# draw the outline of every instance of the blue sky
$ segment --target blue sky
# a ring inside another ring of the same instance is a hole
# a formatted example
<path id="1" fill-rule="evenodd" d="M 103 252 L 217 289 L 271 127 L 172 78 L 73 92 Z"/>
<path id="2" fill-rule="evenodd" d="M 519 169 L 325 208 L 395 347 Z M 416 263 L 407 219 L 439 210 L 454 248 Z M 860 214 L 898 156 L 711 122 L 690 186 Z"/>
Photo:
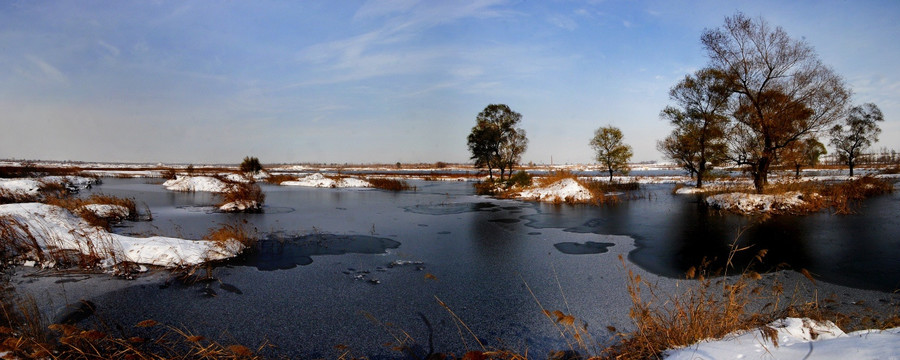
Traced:
<path id="1" fill-rule="evenodd" d="M 0 158 L 141 162 L 234 163 L 249 154 L 265 162 L 370 163 L 468 161 L 465 139 L 479 111 L 490 103 L 504 103 L 524 115 L 522 124 L 530 141 L 524 162 L 589 163 L 593 157 L 588 142 L 597 126 L 620 126 L 635 155 L 633 160 L 662 160 L 654 144 L 671 130 L 657 115 L 669 103 L 667 91 L 684 76 L 708 62 L 699 40 L 702 30 L 717 27 L 738 10 L 782 27 L 794 38 L 804 38 L 815 47 L 821 59 L 843 76 L 854 91 L 854 103 L 875 102 L 886 116 L 879 146 L 900 150 L 900 40 L 900 1 L 442 1 L 12 1 L 0 0 Z"/>

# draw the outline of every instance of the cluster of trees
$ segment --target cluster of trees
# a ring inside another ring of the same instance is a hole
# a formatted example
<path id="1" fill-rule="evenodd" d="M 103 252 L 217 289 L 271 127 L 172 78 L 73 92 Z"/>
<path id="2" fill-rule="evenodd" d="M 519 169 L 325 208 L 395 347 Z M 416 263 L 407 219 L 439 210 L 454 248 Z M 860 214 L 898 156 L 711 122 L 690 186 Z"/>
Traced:
<path id="1" fill-rule="evenodd" d="M 674 126 L 672 133 L 656 145 L 667 158 L 676 161 L 697 178 L 697 187 L 702 186 L 703 177 L 714 167 L 728 162 L 745 166 L 752 177 L 756 190 L 762 192 L 767 184 L 769 172 L 773 165 L 790 166 L 798 172 L 800 167 L 814 165 L 825 150 L 817 135 L 827 131 L 833 146 L 847 158 L 852 173 L 855 158 L 878 137 L 879 130 L 876 123 L 884 118 L 875 104 L 865 104 L 848 110 L 851 93 L 841 77 L 819 60 L 812 47 L 804 41 L 790 38 L 781 27 L 773 27 L 762 19 L 755 20 L 739 13 L 726 19 L 723 27 L 704 31 L 701 40 L 710 60 L 707 67 L 687 76 L 670 90 L 670 97 L 676 105 L 664 108 L 660 116 Z"/>
<path id="2" fill-rule="evenodd" d="M 756 190 L 761 193 L 768 183 L 768 175 L 773 166 L 784 166 L 799 172 L 803 166 L 814 166 L 827 151 L 818 136 L 827 132 L 831 144 L 850 168 L 850 176 L 863 151 L 876 141 L 880 130 L 877 123 L 883 120 L 883 115 L 876 105 L 871 103 L 850 107 L 851 92 L 840 76 L 821 62 L 811 46 L 804 41 L 791 38 L 781 27 L 773 27 L 761 18 L 754 20 L 739 12 L 726 20 L 722 27 L 703 31 L 701 41 L 709 59 L 708 66 L 686 76 L 669 91 L 674 105 L 663 109 L 660 116 L 671 123 L 675 129 L 656 145 L 664 156 L 678 163 L 696 177 L 698 187 L 702 187 L 704 177 L 715 167 L 728 163 L 744 166 L 752 177 Z M 479 114 L 468 138 L 468 147 L 477 168 L 487 168 L 492 181 L 494 169 L 499 169 L 501 181 L 519 161 L 527 146 L 525 131 L 518 127 L 522 115 L 501 104 L 490 104 Z M 596 159 L 608 170 L 611 181 L 614 171 L 627 172 L 627 163 L 632 155 L 631 147 L 624 145 L 622 131 L 608 125 L 597 129 L 589 145 L 596 151 Z"/>

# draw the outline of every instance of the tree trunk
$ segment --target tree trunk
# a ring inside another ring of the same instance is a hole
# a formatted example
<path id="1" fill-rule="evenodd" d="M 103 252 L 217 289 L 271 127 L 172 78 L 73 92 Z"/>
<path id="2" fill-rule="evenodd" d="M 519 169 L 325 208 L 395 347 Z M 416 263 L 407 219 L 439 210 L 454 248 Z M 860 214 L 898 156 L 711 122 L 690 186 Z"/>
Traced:
<path id="1" fill-rule="evenodd" d="M 611 168 L 608 169 L 609 175 L 609 182 L 611 183 L 613 180 L 613 169 Z"/>
<path id="2" fill-rule="evenodd" d="M 492 168 L 490 167 L 488 167 L 489 171 L 489 177 L 491 181 L 493 181 Z"/>
<path id="3" fill-rule="evenodd" d="M 848 161 L 849 169 L 849 176 L 852 177 L 853 177 L 854 162 L 855 161 L 852 160 Z"/>
<path id="4" fill-rule="evenodd" d="M 800 177 L 800 173 L 801 167 L 798 163 L 796 166 L 795 164 L 795 178 L 799 179 Z"/>
<path id="5" fill-rule="evenodd" d="M 758 194 L 762 194 L 764 190 L 768 183 L 767 180 L 767 176 L 771 159 L 767 155 L 763 155 L 758 161 L 753 172 L 754 182 L 754 186 Z"/>
<path id="6" fill-rule="evenodd" d="M 705 173 L 706 163 L 701 161 L 699 165 L 699 168 L 697 172 L 697 180 L 696 185 L 697 189 L 702 188 L 703 180 L 703 174 Z"/>

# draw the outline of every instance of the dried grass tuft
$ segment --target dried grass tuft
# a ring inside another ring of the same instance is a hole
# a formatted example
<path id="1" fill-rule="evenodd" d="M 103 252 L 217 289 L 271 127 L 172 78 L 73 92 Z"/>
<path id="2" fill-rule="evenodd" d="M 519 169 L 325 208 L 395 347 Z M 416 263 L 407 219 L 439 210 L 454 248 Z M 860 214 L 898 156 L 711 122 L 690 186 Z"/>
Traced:
<path id="1" fill-rule="evenodd" d="M 413 189 L 406 181 L 402 180 L 385 178 L 375 177 L 370 177 L 365 179 L 368 182 L 375 188 L 385 190 L 398 192 Z"/>

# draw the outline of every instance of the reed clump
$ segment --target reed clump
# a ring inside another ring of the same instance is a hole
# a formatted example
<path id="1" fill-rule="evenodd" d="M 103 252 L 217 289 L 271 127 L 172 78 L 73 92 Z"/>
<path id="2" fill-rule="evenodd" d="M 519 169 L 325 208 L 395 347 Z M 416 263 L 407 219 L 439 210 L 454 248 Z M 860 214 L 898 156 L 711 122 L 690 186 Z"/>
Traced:
<path id="1" fill-rule="evenodd" d="M 223 224 L 217 228 L 210 229 L 208 233 L 202 237 L 204 239 L 224 245 L 231 241 L 236 241 L 240 243 L 246 248 L 251 248 L 255 246 L 258 241 L 259 236 L 256 230 L 250 228 L 246 220 L 243 220 L 227 224 Z"/>
<path id="2" fill-rule="evenodd" d="M 234 209 L 229 209 L 225 211 L 259 212 L 262 212 L 262 207 L 265 201 L 265 194 L 258 184 L 251 182 L 231 182 L 227 191 L 221 194 L 223 199 L 220 207 L 226 207 L 230 206 Z"/>
<path id="3" fill-rule="evenodd" d="M 402 180 L 385 178 L 377 177 L 371 177 L 364 179 L 371 184 L 373 188 L 397 192 L 402 191 L 410 190 L 413 188 L 406 181 Z"/>

